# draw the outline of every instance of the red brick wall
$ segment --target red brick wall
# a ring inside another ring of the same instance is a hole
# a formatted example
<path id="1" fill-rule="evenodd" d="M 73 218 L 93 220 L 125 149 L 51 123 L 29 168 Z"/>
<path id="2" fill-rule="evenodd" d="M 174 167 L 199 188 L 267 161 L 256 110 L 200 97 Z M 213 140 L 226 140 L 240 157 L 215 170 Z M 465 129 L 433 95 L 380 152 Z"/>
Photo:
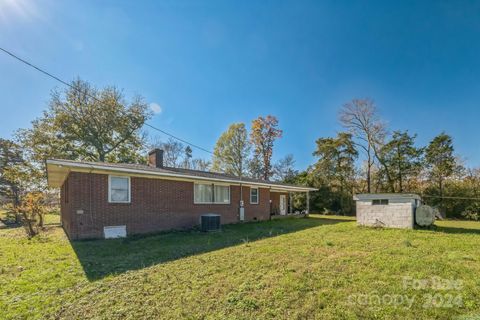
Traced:
<path id="1" fill-rule="evenodd" d="M 277 215 L 280 214 L 280 195 L 282 195 L 282 194 L 286 196 L 286 206 L 287 204 L 286 210 L 287 214 L 289 210 L 288 204 L 289 198 L 288 193 L 271 192 L 270 195 L 270 199 L 272 200 L 272 204 L 271 209 L 272 213 L 277 214 Z"/>
<path id="2" fill-rule="evenodd" d="M 265 220 L 270 218 L 270 193 L 269 189 L 265 188 L 259 188 L 259 199 L 258 204 L 250 204 L 250 187 L 245 187 L 244 185 L 243 190 L 243 195 L 244 205 L 245 219 L 246 221 L 259 220 Z M 236 192 L 239 192 L 239 187 L 236 187 Z"/>
<path id="3" fill-rule="evenodd" d="M 240 195 L 240 186 L 230 186 L 230 204 L 194 204 L 194 183 L 190 182 L 131 177 L 131 204 L 108 203 L 108 175 L 72 172 L 62 188 L 61 196 L 62 206 L 62 220 L 65 230 L 71 239 L 96 238 L 103 237 L 103 226 L 126 225 L 127 234 L 133 234 L 153 232 L 171 229 L 189 228 L 199 224 L 200 215 L 207 213 L 216 213 L 221 215 L 222 224 L 239 222 L 238 211 Z M 265 188 L 259 188 L 259 204 L 250 204 L 250 191 L 248 187 L 243 187 L 243 196 L 245 207 L 245 220 L 265 220 L 270 218 L 269 190 Z M 68 203 L 65 203 L 65 190 L 68 184 Z M 83 210 L 83 214 L 77 214 L 77 210 Z"/>
<path id="4" fill-rule="evenodd" d="M 70 186 L 70 179 L 67 178 L 62 187 L 60 191 L 60 195 L 61 195 L 60 199 L 61 215 L 61 223 L 67 234 L 71 234 L 72 224 L 72 219 L 73 217 L 71 213 L 70 215 L 71 209 L 71 203 L 69 195 L 71 193 L 69 192 Z"/>

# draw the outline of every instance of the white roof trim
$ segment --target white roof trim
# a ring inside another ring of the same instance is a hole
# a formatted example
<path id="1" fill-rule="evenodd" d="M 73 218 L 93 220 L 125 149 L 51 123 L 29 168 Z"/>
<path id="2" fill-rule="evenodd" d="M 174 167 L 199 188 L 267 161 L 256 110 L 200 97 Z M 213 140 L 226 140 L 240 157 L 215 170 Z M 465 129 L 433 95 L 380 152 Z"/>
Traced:
<path id="1" fill-rule="evenodd" d="M 270 188 L 280 189 L 288 191 L 295 191 L 299 192 L 316 191 L 317 189 L 308 187 L 294 186 L 288 186 L 257 182 L 247 181 L 243 182 L 239 180 L 224 178 L 211 178 L 185 174 L 180 174 L 164 172 L 147 171 L 138 169 L 133 169 L 107 166 L 95 164 L 77 163 L 73 163 L 68 161 L 56 160 L 47 160 L 47 172 L 48 170 L 48 165 L 54 165 L 66 167 L 74 171 L 75 168 L 83 169 L 100 170 L 130 174 L 138 174 L 148 176 L 171 177 L 189 179 L 200 181 L 213 181 L 226 182 L 236 184 L 240 184 L 258 186 Z"/>

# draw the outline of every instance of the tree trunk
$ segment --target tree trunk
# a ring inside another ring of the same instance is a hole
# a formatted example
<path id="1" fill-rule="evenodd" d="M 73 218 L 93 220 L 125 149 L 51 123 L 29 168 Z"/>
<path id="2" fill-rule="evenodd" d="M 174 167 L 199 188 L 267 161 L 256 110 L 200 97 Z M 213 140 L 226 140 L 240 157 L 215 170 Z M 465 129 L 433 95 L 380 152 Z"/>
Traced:
<path id="1" fill-rule="evenodd" d="M 372 164 L 370 151 L 370 147 L 368 147 L 368 151 L 367 168 L 367 193 L 371 193 L 371 170 Z"/>
<path id="2" fill-rule="evenodd" d="M 400 150 L 397 145 L 397 149 L 398 165 L 398 176 L 399 188 L 399 192 L 402 193 L 403 191 L 403 183 L 402 179 L 403 179 L 402 175 L 402 171 L 401 162 L 400 160 L 402 155 L 401 156 Z"/>
<path id="3" fill-rule="evenodd" d="M 446 213 L 444 205 L 443 190 L 443 180 L 441 176 L 439 179 L 439 181 L 440 197 L 441 201 L 440 206 L 442 215 L 446 218 Z"/>
<path id="4" fill-rule="evenodd" d="M 39 222 L 38 226 L 41 228 L 43 228 L 44 224 L 44 215 L 40 213 L 39 215 L 38 213 L 39 218 Z"/>
<path id="5" fill-rule="evenodd" d="M 20 204 L 20 198 L 19 193 L 17 188 L 12 189 L 14 197 L 13 202 L 13 203 L 15 219 L 15 223 L 18 224 L 21 222 L 21 218 L 19 213 L 18 213 L 17 209 Z"/>
<path id="6" fill-rule="evenodd" d="M 32 224 L 32 220 L 28 217 L 27 213 L 23 212 L 22 213 L 24 222 L 23 223 L 27 231 L 29 239 L 36 235 L 36 233 L 34 229 Z"/>
<path id="7" fill-rule="evenodd" d="M 388 167 L 381 156 L 380 156 L 378 151 L 375 147 L 375 145 L 372 145 L 372 148 L 375 156 L 379 162 L 383 167 L 384 168 L 387 179 L 389 190 L 389 192 L 394 193 L 395 193 L 394 183 L 392 178 Z"/>
<path id="8" fill-rule="evenodd" d="M 401 168 L 400 167 L 398 168 L 399 172 L 398 178 L 399 182 L 398 180 L 399 184 L 399 192 L 402 193 L 403 191 L 403 177 L 401 172 Z"/>

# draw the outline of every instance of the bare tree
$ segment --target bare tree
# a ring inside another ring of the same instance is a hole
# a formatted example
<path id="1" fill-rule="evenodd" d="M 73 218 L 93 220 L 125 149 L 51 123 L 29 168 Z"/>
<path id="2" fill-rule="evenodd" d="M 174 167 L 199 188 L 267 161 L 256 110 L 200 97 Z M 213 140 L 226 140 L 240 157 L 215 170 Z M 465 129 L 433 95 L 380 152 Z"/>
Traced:
<path id="1" fill-rule="evenodd" d="M 191 169 L 192 165 L 192 152 L 193 152 L 192 148 L 188 145 L 185 147 L 184 154 L 184 158 L 182 163 L 182 167 L 186 169 Z"/>
<path id="2" fill-rule="evenodd" d="M 354 99 L 350 102 L 345 104 L 340 110 L 339 117 L 341 124 L 354 136 L 356 140 L 355 144 L 363 150 L 366 156 L 367 166 L 366 170 L 367 188 L 367 192 L 371 192 L 372 169 L 376 158 L 385 169 L 385 174 L 389 183 L 389 188 L 393 189 L 393 184 L 390 173 L 387 166 L 383 163 L 379 151 L 386 135 L 386 125 L 380 118 L 376 107 L 373 100 L 366 98 L 364 99 Z"/>
<path id="3" fill-rule="evenodd" d="M 164 150 L 164 165 L 167 167 L 179 168 L 183 163 L 182 158 L 185 152 L 185 148 L 183 144 L 177 141 L 170 137 L 166 142 L 162 142 L 159 138 L 152 144 L 151 148 L 158 148 Z"/>
<path id="4" fill-rule="evenodd" d="M 191 161 L 191 169 L 195 170 L 204 171 L 209 171 L 209 170 L 211 166 L 211 162 L 203 159 L 197 158 L 196 158 Z"/>
<path id="5" fill-rule="evenodd" d="M 294 169 L 295 165 L 295 161 L 294 158 L 292 154 L 288 154 L 283 158 L 277 161 L 273 167 L 273 179 L 277 181 L 281 181 L 285 182 L 289 179 L 291 179 L 298 174 L 298 171 Z"/>

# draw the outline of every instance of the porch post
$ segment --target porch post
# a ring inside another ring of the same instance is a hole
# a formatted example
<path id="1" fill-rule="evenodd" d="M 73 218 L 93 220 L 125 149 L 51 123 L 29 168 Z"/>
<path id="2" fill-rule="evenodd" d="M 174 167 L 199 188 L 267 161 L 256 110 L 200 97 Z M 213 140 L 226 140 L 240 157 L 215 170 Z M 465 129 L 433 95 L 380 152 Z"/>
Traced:
<path id="1" fill-rule="evenodd" d="M 289 214 L 290 214 L 294 213 L 292 211 L 292 194 L 291 192 L 287 193 L 289 194 Z"/>
<path id="2" fill-rule="evenodd" d="M 307 191 L 306 194 L 306 214 L 309 214 L 310 204 L 310 198 L 309 191 Z"/>

